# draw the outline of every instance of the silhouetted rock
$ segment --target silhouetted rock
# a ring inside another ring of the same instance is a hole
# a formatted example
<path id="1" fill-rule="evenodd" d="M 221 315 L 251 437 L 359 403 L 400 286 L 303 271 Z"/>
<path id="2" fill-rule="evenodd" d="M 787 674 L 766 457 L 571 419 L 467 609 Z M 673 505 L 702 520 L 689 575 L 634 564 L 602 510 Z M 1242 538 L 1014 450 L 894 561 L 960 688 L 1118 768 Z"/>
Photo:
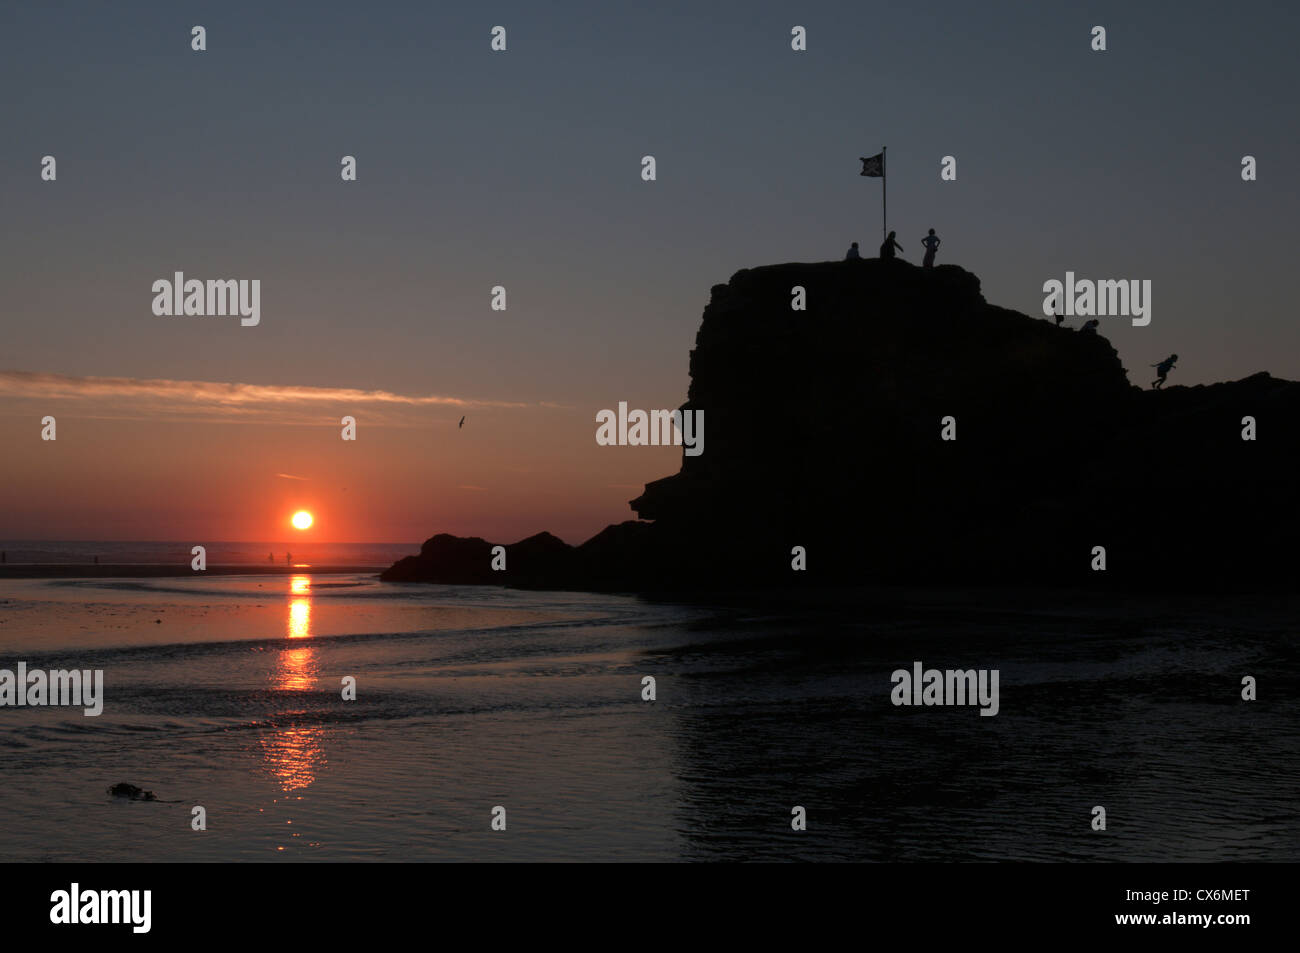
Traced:
<path id="1" fill-rule="evenodd" d="M 573 548 L 550 533 L 542 532 L 505 547 L 506 570 L 492 570 L 492 544 L 478 537 L 464 538 L 439 533 L 423 544 L 419 555 L 401 559 L 382 574 L 380 578 L 390 581 L 422 581 L 449 584 L 484 584 L 547 585 L 559 582 L 572 576 Z"/>
<path id="2" fill-rule="evenodd" d="M 137 786 L 124 782 L 110 786 L 106 791 L 110 796 L 142 801 L 154 801 L 158 800 L 154 792 L 141 789 Z"/>
<path id="3" fill-rule="evenodd" d="M 447 534 L 438 534 L 424 542 L 419 555 L 401 559 L 381 575 L 383 579 L 393 581 L 426 581 L 450 584 L 470 584 L 491 582 L 491 544 L 479 537 L 462 538 Z"/>
<path id="4" fill-rule="evenodd" d="M 491 574 L 486 542 L 437 536 L 383 578 L 639 590 L 878 582 L 1197 586 L 1227 582 L 1271 584 L 1293 577 L 1297 510 L 1293 500 L 1300 432 L 1300 385 L 1259 374 L 1236 382 L 1152 392 L 1133 386 L 1105 334 L 1085 335 L 985 302 L 977 277 L 952 264 L 924 270 L 901 261 L 867 259 L 751 268 L 714 287 L 690 359 L 691 383 L 683 410 L 704 410 L 704 453 L 683 458 L 680 473 L 651 482 L 631 506 L 642 519 L 611 526 L 575 549 L 544 533 L 508 547 L 509 571 Z M 807 572 L 791 571 L 793 546 L 807 549 Z M 791 288 L 806 288 L 807 311 L 791 311 Z M 1092 571 L 1092 547 L 1106 547 L 1107 572 Z M 1259 439 L 1241 440 L 1243 416 L 1257 419 Z M 957 440 L 941 440 L 941 420 L 954 417 Z"/>
<path id="5" fill-rule="evenodd" d="M 571 573 L 574 556 L 574 548 L 548 532 L 542 532 L 511 545 L 506 545 L 507 572 L 523 579 L 536 579 L 540 582 L 553 578 L 560 578 Z"/>

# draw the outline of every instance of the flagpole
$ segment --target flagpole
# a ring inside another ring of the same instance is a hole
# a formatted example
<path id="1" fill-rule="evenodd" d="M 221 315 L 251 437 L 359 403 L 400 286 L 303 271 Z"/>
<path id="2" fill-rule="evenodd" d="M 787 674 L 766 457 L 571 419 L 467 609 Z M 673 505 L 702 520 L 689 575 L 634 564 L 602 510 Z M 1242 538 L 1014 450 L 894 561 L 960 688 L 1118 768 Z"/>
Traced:
<path id="1" fill-rule="evenodd" d="M 887 217 L 887 179 L 886 156 L 887 147 L 882 147 L 882 241 L 886 238 Z"/>

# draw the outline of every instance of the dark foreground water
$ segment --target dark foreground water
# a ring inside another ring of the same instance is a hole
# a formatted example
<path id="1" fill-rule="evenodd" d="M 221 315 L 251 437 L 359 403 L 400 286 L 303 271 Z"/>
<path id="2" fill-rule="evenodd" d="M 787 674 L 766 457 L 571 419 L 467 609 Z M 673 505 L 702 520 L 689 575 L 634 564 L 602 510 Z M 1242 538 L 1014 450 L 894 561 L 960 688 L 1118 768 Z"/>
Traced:
<path id="1" fill-rule="evenodd" d="M 362 575 L 177 579 L 0 581 L 0 668 L 101 668 L 106 674 L 106 710 L 95 719 L 73 709 L 0 707 L 0 851 L 8 860 L 1176 860 L 1300 860 L 1300 713 L 1295 604 L 1258 598 L 1155 600 L 975 593 L 873 595 L 764 611 L 656 604 L 629 597 L 384 584 Z M 894 707 L 889 674 L 920 660 L 928 668 L 998 668 L 1000 713 L 981 718 L 976 707 Z M 104 788 L 120 780 L 139 785 L 176 804 L 112 800 Z M 1259 701 L 1241 700 L 1243 675 L 1258 679 Z M 194 805 L 206 808 L 207 831 L 189 827 Z M 790 829 L 794 806 L 807 809 L 807 831 Z M 641 700 L 645 675 L 657 679 L 657 701 Z M 1106 809 L 1107 830 L 1091 830 L 1093 806 Z M 357 700 L 341 699 L 343 677 L 356 678 Z M 506 831 L 490 829 L 496 806 L 506 810 Z"/>

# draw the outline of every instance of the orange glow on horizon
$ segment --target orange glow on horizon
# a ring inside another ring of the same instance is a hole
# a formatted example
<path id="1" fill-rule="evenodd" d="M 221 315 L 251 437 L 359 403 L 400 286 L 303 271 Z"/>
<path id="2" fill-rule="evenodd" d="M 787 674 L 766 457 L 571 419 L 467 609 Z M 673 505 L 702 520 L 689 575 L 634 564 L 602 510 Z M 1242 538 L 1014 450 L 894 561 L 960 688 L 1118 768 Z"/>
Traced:
<path id="1" fill-rule="evenodd" d="M 340 453 L 311 426 L 175 426 L 162 441 L 154 428 L 172 419 L 161 412 L 141 420 L 102 419 L 95 426 L 101 443 L 80 440 L 59 442 L 59 455 L 19 451 L 5 456 L 0 522 L 9 539 L 221 540 L 271 543 L 282 566 L 286 549 L 297 562 L 313 562 L 298 551 L 302 543 L 419 543 L 439 532 L 514 542 L 546 529 L 575 546 L 630 513 L 627 504 L 648 481 L 676 472 L 681 466 L 681 446 L 641 447 L 642 453 L 616 454 L 588 439 L 574 444 L 554 420 L 502 414 L 501 429 L 480 445 L 457 441 L 455 454 L 448 452 L 458 416 L 445 434 L 436 428 L 373 428 L 365 454 Z M 25 400 L 0 412 L 0 447 L 26 447 Z M 130 408 L 96 404 L 86 406 L 87 415 L 124 413 Z M 313 516 L 312 526 L 297 530 L 291 518 L 302 510 Z M 122 452 L 105 455 L 98 451 L 111 444 Z M 50 410 L 31 404 L 37 420 Z M 207 472 L 197 461 L 214 461 Z"/>

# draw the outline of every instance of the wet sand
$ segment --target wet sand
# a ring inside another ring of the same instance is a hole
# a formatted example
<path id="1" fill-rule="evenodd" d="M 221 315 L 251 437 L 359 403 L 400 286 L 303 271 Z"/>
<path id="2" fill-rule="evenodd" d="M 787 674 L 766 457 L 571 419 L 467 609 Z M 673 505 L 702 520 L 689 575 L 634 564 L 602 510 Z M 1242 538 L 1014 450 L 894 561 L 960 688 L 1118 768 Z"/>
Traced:
<path id="1" fill-rule="evenodd" d="M 368 576 L 302 574 L 213 578 L 11 579 L 0 582 L 0 667 L 103 670 L 105 708 L 96 718 L 69 707 L 0 707 L 0 743 L 7 783 L 0 787 L 0 848 L 10 860 L 509 860 L 1296 861 L 1299 697 L 1295 596 L 1118 597 L 1094 592 L 950 590 L 804 594 L 804 600 L 682 605 L 614 595 L 385 583 Z M 891 671 L 917 661 L 940 668 L 987 668 L 1001 671 L 1000 713 L 984 718 L 971 706 L 897 707 L 891 701 Z M 155 791 L 170 804 L 117 802 L 104 789 L 121 781 Z M 790 834 L 792 804 L 808 808 L 807 836 Z M 1090 828 L 1092 806 L 1105 805 L 1111 827 L 1102 835 Z M 193 832 L 188 811 L 199 804 L 208 812 L 209 831 Z M 508 806 L 509 834 L 491 831 L 494 805 Z M 1242 700 L 1242 675 L 1259 678 L 1259 702 Z M 642 697 L 645 675 L 656 678 L 656 700 Z M 355 699 L 341 693 L 347 677 L 355 678 Z"/>

